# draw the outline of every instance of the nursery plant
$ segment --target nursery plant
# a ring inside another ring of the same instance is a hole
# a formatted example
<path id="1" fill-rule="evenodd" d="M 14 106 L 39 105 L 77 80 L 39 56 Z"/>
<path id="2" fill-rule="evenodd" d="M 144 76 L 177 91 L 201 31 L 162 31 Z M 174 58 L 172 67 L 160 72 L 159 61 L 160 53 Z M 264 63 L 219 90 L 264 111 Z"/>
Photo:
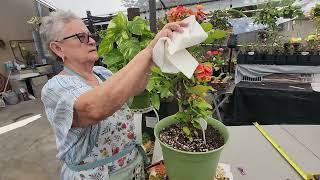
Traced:
<path id="1" fill-rule="evenodd" d="M 137 15 L 132 21 L 129 21 L 125 15 L 120 11 L 110 22 L 108 27 L 105 31 L 100 33 L 102 40 L 99 46 L 98 53 L 100 57 L 103 57 L 103 63 L 107 65 L 108 69 L 112 71 L 112 72 L 116 72 L 128 64 L 131 59 L 135 56 L 143 49 L 147 46 L 154 36 L 154 35 L 150 30 L 148 25 L 148 21 Z M 130 100 L 129 105 L 132 109 L 141 109 L 148 108 L 150 105 L 149 94 L 146 90 L 139 95 Z"/>
<path id="2" fill-rule="evenodd" d="M 217 61 L 206 58 L 206 52 L 203 47 L 198 45 L 188 48 L 188 51 L 195 57 L 199 64 L 193 75 L 190 79 L 181 73 L 173 74 L 164 73 L 157 67 L 152 67 L 152 74 L 146 89 L 150 92 L 153 106 L 159 109 L 161 99 L 172 97 L 178 102 L 179 110 L 176 114 L 163 119 L 155 126 L 155 136 L 160 142 L 162 148 L 165 164 L 169 178 L 173 180 L 189 180 L 194 179 L 211 180 L 214 175 L 222 148 L 228 139 L 228 133 L 224 125 L 220 122 L 212 118 L 212 107 L 210 103 L 206 101 L 207 94 L 214 91 L 210 84 L 213 79 L 212 75 Z M 201 16 L 197 20 L 208 34 L 208 38 L 205 42 L 209 43 L 226 35 L 224 30 L 217 29 L 208 21 L 207 17 L 202 15 L 208 14 L 203 12 L 201 6 L 197 6 L 195 10 L 190 9 L 183 6 L 178 6 L 168 11 L 166 19 L 171 22 L 183 19 L 192 15 L 199 15 L 200 10 Z"/>

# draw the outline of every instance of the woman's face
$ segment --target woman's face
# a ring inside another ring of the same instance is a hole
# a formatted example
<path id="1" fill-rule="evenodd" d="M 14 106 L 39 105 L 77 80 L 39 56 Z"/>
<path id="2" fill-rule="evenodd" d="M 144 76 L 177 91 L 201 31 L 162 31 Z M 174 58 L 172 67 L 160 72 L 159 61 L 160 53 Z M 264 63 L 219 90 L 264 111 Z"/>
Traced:
<path id="1" fill-rule="evenodd" d="M 76 61 L 77 63 L 92 62 L 94 63 L 98 58 L 98 56 L 96 48 L 96 44 L 95 40 L 91 38 L 92 37 L 87 38 L 90 33 L 86 26 L 85 25 L 81 20 L 72 20 L 71 22 L 67 23 L 64 27 L 63 37 L 67 38 L 58 42 L 53 42 L 50 44 L 50 48 L 59 56 L 64 58 L 65 62 L 70 61 Z M 69 37 L 72 36 L 74 37 L 68 38 L 65 37 Z M 77 33 L 77 37 L 72 35 L 76 35 Z"/>

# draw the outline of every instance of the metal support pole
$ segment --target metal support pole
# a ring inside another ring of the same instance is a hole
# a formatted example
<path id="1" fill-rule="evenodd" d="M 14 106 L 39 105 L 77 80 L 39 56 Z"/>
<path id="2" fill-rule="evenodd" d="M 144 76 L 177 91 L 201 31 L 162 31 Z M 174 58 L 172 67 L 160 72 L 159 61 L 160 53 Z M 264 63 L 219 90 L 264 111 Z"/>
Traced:
<path id="1" fill-rule="evenodd" d="M 231 73 L 231 69 L 232 59 L 233 48 L 229 48 L 229 57 L 228 68 L 228 72 Z"/>
<path id="2" fill-rule="evenodd" d="M 92 34 L 95 33 L 95 28 L 93 24 L 91 12 L 90 11 L 86 11 L 87 14 L 89 30 Z"/>
<path id="3" fill-rule="evenodd" d="M 157 32 L 157 28 L 156 21 L 157 21 L 156 16 L 156 0 L 149 0 L 149 11 L 150 15 L 149 13 L 150 26 L 150 30 L 155 33 Z"/>

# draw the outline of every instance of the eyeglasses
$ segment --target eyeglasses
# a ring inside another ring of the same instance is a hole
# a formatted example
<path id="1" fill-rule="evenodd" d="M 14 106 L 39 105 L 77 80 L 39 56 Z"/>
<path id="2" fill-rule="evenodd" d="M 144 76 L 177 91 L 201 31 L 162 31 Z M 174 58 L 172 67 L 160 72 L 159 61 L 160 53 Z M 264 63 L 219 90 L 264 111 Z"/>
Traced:
<path id="1" fill-rule="evenodd" d="M 64 38 L 60 41 L 65 40 L 73 37 L 77 37 L 81 43 L 83 43 L 88 44 L 89 42 L 89 38 L 91 38 L 95 40 L 96 40 L 97 36 L 95 35 L 94 35 L 87 33 L 78 33 Z"/>

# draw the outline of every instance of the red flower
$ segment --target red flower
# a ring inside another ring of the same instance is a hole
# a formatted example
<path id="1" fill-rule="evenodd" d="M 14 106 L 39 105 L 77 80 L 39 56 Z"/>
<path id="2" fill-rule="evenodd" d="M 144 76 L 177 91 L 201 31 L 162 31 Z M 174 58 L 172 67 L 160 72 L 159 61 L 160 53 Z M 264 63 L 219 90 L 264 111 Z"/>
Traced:
<path id="1" fill-rule="evenodd" d="M 125 123 L 122 123 L 121 127 L 122 129 L 126 129 L 126 127 L 127 127 Z"/>
<path id="2" fill-rule="evenodd" d="M 199 64 L 197 68 L 196 67 L 195 75 L 197 79 L 201 81 L 205 81 L 206 82 L 211 80 L 212 72 L 213 72 L 212 69 L 211 65 L 205 64 Z"/>
<path id="3" fill-rule="evenodd" d="M 207 53 L 206 54 L 210 56 L 213 54 L 211 52 L 213 51 L 207 51 Z"/>
<path id="4" fill-rule="evenodd" d="M 200 10 L 204 9 L 203 8 L 203 6 L 199 5 L 197 6 L 198 10 L 199 11 L 194 11 L 191 9 L 187 7 L 183 6 L 178 6 L 170 9 L 166 14 L 169 22 L 173 22 L 180 21 L 190 16 L 191 15 L 195 15 L 198 21 L 202 22 L 205 18 L 206 13 Z"/>
<path id="5" fill-rule="evenodd" d="M 212 53 L 211 51 L 212 55 L 219 55 L 221 53 L 218 51 L 212 51 Z"/>

